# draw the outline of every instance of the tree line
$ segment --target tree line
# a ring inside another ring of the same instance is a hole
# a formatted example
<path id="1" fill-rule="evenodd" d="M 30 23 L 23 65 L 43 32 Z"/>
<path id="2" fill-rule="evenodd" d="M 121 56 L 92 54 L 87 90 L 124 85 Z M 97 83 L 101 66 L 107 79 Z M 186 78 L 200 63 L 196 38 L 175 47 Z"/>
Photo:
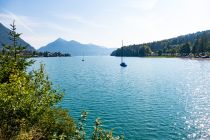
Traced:
<path id="1" fill-rule="evenodd" d="M 209 57 L 210 53 L 210 31 L 202 31 L 204 32 L 199 32 L 178 37 L 165 40 L 148 43 L 144 43 L 144 44 L 124 46 L 122 47 L 123 49 L 120 48 L 112 52 L 111 56 L 136 56 L 140 57 L 149 56 L 167 56 L 196 57 Z"/>
<path id="2" fill-rule="evenodd" d="M 36 51 L 32 51 L 34 52 L 30 52 L 33 58 L 34 57 L 69 57 L 72 55 L 68 53 L 54 52 L 50 52 L 46 51 L 42 52 Z"/>
<path id="3" fill-rule="evenodd" d="M 29 57 L 69 57 L 72 55 L 69 53 L 54 52 L 43 51 L 45 52 L 33 51 L 29 51 L 24 49 L 24 50 L 21 51 L 22 55 Z M 5 54 L 6 52 L 7 51 L 8 51 L 5 47 L 3 47 L 0 51 L 0 54 Z M 28 46 L 24 47 L 25 48 Z M 4 46 L 4 43 L 3 45 Z"/>

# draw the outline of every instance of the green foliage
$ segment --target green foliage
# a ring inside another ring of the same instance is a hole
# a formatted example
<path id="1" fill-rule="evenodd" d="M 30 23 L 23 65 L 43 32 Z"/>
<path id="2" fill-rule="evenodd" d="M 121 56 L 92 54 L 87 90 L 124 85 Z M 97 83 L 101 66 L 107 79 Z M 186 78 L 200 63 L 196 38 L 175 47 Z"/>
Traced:
<path id="1" fill-rule="evenodd" d="M 185 43 L 187 44 L 182 45 L 179 50 L 179 52 L 181 55 L 182 56 L 188 56 L 189 55 L 191 51 L 189 43 Z"/>
<path id="2" fill-rule="evenodd" d="M 163 50 L 159 50 L 158 52 L 158 56 L 161 56 L 163 52 L 161 51 Z"/>
<path id="3" fill-rule="evenodd" d="M 74 135 L 76 128 L 74 123 L 72 119 L 68 114 L 68 112 L 62 109 L 57 107 L 56 105 L 62 98 L 62 93 L 53 89 L 52 85 L 47 76 L 44 70 L 44 66 L 42 64 L 39 70 L 35 70 L 29 73 L 26 71 L 27 67 L 31 65 L 33 61 L 27 59 L 22 53 L 25 47 L 18 46 L 17 42 L 21 34 L 16 33 L 16 29 L 13 21 L 12 30 L 9 35 L 14 44 L 10 45 L 4 45 L 4 52 L 0 56 L 0 122 L 0 138 L 3 139 L 51 139 L 55 137 L 64 137 L 69 139 Z"/>
<path id="4" fill-rule="evenodd" d="M 42 132 L 41 137 L 46 138 L 51 137 L 55 134 L 59 136 L 59 135 L 64 134 L 69 137 L 73 134 L 75 127 L 72 119 L 69 117 L 67 112 L 58 108 L 55 105 L 62 99 L 62 94 L 51 88 L 51 83 L 48 78 L 44 72 L 44 68 L 42 64 L 38 71 L 34 71 L 29 74 L 24 71 L 20 71 L 15 67 L 10 74 L 8 82 L 0 84 L 0 125 L 1 131 L 7 138 L 16 136 L 20 132 L 21 128 L 21 122 L 23 119 L 26 127 L 26 132 L 28 132 L 35 127 L 35 128 L 39 128 L 40 132 Z"/>
<path id="5" fill-rule="evenodd" d="M 121 56 L 123 51 L 123 56 L 138 56 L 140 57 L 147 56 L 151 55 L 152 51 L 151 51 L 150 47 L 149 47 L 146 45 L 145 45 L 141 47 L 137 46 L 133 45 L 135 46 L 131 46 L 120 48 L 113 52 L 112 55 L 117 56 Z"/>
<path id="6" fill-rule="evenodd" d="M 203 31 L 205 32 L 200 32 L 193 34 L 189 34 L 184 36 L 180 36 L 178 37 L 160 41 L 155 41 L 150 43 L 146 43 L 137 45 L 136 44 L 123 47 L 123 52 L 124 56 L 137 56 L 141 57 L 153 55 L 151 56 L 187 56 L 191 54 L 191 53 L 195 56 L 196 56 L 200 57 L 205 56 L 210 53 L 210 31 Z M 121 49 L 116 49 L 118 50 L 113 51 L 111 55 L 114 56 L 121 56 L 120 53 Z"/>
<path id="7" fill-rule="evenodd" d="M 119 136 L 115 137 L 113 135 L 113 130 L 109 131 L 104 130 L 102 127 L 102 120 L 101 122 L 100 118 L 96 118 L 95 123 L 94 129 L 93 133 L 92 140 L 123 140 L 124 138 L 123 136 Z"/>
<path id="8" fill-rule="evenodd" d="M 151 51 L 150 47 L 145 45 L 143 48 L 144 57 L 145 56 L 151 55 L 152 51 Z"/>
<path id="9" fill-rule="evenodd" d="M 86 135 L 85 128 L 87 117 L 88 113 L 85 111 L 84 110 L 81 114 L 81 117 L 79 119 L 78 127 L 76 131 L 76 139 L 78 140 L 82 140 L 86 139 Z"/>
<path id="10" fill-rule="evenodd" d="M 177 52 L 176 48 L 172 48 L 170 51 L 171 55 L 174 56 L 175 56 Z"/>
<path id="11" fill-rule="evenodd" d="M 122 136 L 118 136 L 114 137 L 113 134 L 113 130 L 109 131 L 103 129 L 102 125 L 102 121 L 98 118 L 96 118 L 93 132 L 92 133 L 92 138 L 90 139 L 95 140 L 122 140 L 125 138 Z M 79 119 L 78 128 L 77 126 L 76 134 L 74 138 L 74 139 L 79 140 L 83 140 L 88 139 L 86 135 L 85 129 L 87 118 L 88 113 L 85 111 L 84 111 L 81 113 L 81 117 Z"/>
<path id="12" fill-rule="evenodd" d="M 25 47 L 18 46 L 17 41 L 21 35 L 15 32 L 16 29 L 13 21 L 12 30 L 9 34 L 13 43 L 12 45 L 4 45 L 4 49 L 0 55 L 0 139 L 3 140 L 43 140 L 47 139 L 58 140 L 82 140 L 86 139 L 85 134 L 85 130 L 84 128 L 87 116 L 87 112 L 83 111 L 77 128 L 73 120 L 69 115 L 68 111 L 63 109 L 58 106 L 58 103 L 62 100 L 63 94 L 61 91 L 52 89 L 52 84 L 49 80 L 47 75 L 44 70 L 44 65 L 41 64 L 39 70 L 34 70 L 29 73 L 26 71 L 27 67 L 31 65 L 35 61 L 28 60 L 25 56 L 23 52 Z M 101 140 L 103 139 L 110 140 L 114 139 L 111 132 L 107 133 L 97 125 L 97 131 L 93 131 L 97 136 L 96 138 Z"/>
<path id="13" fill-rule="evenodd" d="M 26 48 L 26 46 L 22 47 L 19 43 L 18 45 L 18 40 L 20 39 L 20 35 L 22 35 L 15 32 L 16 28 L 14 23 L 14 21 L 12 25 L 11 23 L 11 31 L 9 32 L 10 38 L 13 43 L 11 45 L 5 44 L 3 44 L 2 56 L 1 54 L 0 57 L 0 83 L 7 82 L 8 82 L 10 73 L 11 73 L 13 69 L 24 70 L 34 62 L 31 60 L 27 61 L 29 60 L 23 55 L 23 53 Z"/>
<path id="14" fill-rule="evenodd" d="M 43 52 L 33 51 L 34 52 L 30 52 L 31 56 L 36 57 L 69 57 L 72 56 L 68 53 L 54 52 L 46 52 L 48 51 Z"/>

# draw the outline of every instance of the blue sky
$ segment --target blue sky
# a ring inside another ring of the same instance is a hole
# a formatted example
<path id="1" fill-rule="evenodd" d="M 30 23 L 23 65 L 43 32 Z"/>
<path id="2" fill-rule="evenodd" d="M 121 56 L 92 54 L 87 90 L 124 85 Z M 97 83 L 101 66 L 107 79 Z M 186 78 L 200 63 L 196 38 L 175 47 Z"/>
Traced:
<path id="1" fill-rule="evenodd" d="M 69 40 L 76 40 L 82 43 L 92 43 L 108 47 L 120 47 L 121 43 L 121 40 L 124 40 L 125 45 L 142 43 L 164 39 L 198 31 L 206 30 L 210 29 L 210 0 L 0 0 L 0 22 L 8 27 L 12 20 L 16 19 L 17 31 L 23 33 L 22 38 L 36 48 L 43 46 L 60 37 Z"/>

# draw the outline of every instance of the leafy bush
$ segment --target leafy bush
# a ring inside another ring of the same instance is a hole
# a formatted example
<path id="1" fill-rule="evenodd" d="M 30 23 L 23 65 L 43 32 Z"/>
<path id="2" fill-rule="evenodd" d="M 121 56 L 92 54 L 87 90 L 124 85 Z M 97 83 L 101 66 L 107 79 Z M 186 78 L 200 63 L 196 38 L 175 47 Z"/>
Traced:
<path id="1" fill-rule="evenodd" d="M 29 73 L 25 70 L 34 62 L 27 59 L 22 52 L 27 47 L 21 47 L 21 45 L 17 43 L 20 35 L 15 32 L 16 29 L 14 23 L 11 26 L 10 37 L 13 43 L 12 45 L 4 45 L 4 52 L 0 56 L 0 122 L 0 139 L 50 139 L 62 137 L 69 138 L 73 136 L 75 132 L 76 128 L 72 118 L 68 114 L 68 112 L 56 106 L 56 105 L 62 98 L 62 93 L 53 89 L 52 85 L 44 71 L 44 67 L 45 66 L 41 65 L 39 70 L 35 70 Z"/>
<path id="2" fill-rule="evenodd" d="M 86 120 L 87 114 L 86 112 L 83 112 L 81 116 L 79 125 L 77 127 L 69 114 L 68 111 L 61 108 L 57 106 L 57 103 L 60 102 L 64 94 L 58 90 L 54 90 L 52 87 L 52 83 L 49 80 L 44 70 L 44 65 L 41 64 L 39 70 L 34 70 L 29 73 L 26 71 L 27 67 L 31 65 L 34 61 L 27 59 L 23 52 L 26 47 L 22 47 L 17 42 L 20 36 L 15 30 L 16 30 L 15 26 L 13 22 L 10 34 L 9 34 L 11 39 L 13 43 L 12 45 L 4 45 L 3 51 L 0 55 L 0 140 L 8 140 L 12 139 L 21 140 L 43 140 L 47 139 L 60 140 L 68 139 L 75 140 L 82 140 L 86 139 L 85 134 L 84 124 Z M 103 140 L 101 139 L 111 140 L 115 139 L 110 131 L 109 134 L 101 128 L 100 123 L 96 123 L 95 129 L 93 133 L 93 138 L 91 139 L 98 140 Z"/>

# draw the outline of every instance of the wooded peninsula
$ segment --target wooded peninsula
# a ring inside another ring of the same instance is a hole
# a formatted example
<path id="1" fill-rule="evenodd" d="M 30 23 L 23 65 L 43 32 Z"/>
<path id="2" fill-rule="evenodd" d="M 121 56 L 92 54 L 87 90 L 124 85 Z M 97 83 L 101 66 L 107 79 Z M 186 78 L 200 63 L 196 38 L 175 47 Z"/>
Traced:
<path id="1" fill-rule="evenodd" d="M 135 57 L 156 56 L 177 57 L 186 57 L 205 58 L 209 58 L 210 54 L 210 30 L 206 31 L 204 31 L 186 35 L 181 36 L 174 38 L 158 41 L 147 43 L 140 44 L 136 45 L 137 44 L 132 45 L 124 46 L 121 48 L 119 48 L 111 53 L 111 56 L 122 56 Z"/>

